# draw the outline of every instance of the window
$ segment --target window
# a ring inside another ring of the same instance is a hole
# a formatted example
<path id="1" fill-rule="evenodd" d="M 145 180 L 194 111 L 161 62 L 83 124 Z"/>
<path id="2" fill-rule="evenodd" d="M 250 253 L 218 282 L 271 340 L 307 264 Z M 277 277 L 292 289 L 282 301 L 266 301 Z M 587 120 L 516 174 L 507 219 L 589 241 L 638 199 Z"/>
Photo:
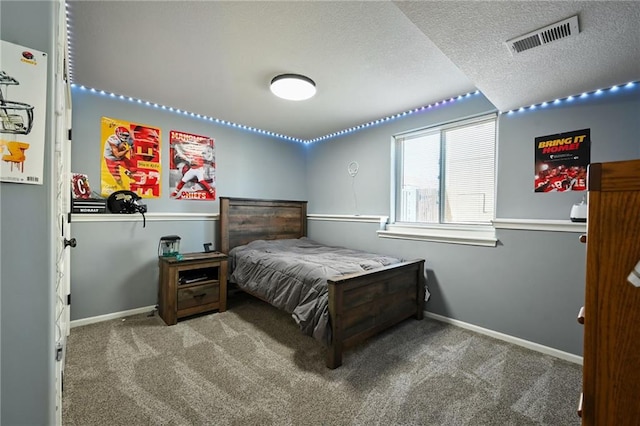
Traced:
<path id="1" fill-rule="evenodd" d="M 436 229 L 463 229 L 476 231 L 484 226 L 492 229 L 492 235 L 488 238 L 495 244 L 495 236 L 491 222 L 494 218 L 495 184 L 496 116 L 491 115 L 420 130 L 394 137 L 396 181 L 395 186 L 395 225 Z"/>

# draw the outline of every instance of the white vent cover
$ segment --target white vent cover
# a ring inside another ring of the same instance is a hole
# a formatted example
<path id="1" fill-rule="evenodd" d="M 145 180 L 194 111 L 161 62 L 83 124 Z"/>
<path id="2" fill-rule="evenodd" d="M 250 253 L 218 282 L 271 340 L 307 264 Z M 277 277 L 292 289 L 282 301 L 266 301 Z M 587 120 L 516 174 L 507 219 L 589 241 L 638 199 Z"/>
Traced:
<path id="1" fill-rule="evenodd" d="M 507 46 L 513 55 L 537 47 L 568 37 L 576 36 L 579 32 L 578 16 L 577 15 L 551 25 L 539 29 L 524 35 L 511 39 L 506 42 Z"/>

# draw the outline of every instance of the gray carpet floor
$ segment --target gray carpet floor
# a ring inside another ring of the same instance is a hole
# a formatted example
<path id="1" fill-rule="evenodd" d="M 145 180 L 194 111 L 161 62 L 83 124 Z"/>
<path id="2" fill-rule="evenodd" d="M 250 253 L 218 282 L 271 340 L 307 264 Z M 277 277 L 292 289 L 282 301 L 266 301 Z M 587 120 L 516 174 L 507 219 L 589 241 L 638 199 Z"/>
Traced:
<path id="1" fill-rule="evenodd" d="M 346 353 L 342 367 L 332 371 L 325 367 L 325 350 L 320 343 L 300 333 L 290 316 L 260 301 L 247 297 L 238 297 L 227 311 L 184 320 L 168 328 L 158 316 L 141 315 L 73 328 L 69 337 L 63 389 L 63 424 L 67 426 L 116 425 L 555 425 L 580 425 L 576 410 L 581 387 L 581 366 L 429 319 L 419 321 L 410 319 Z"/>

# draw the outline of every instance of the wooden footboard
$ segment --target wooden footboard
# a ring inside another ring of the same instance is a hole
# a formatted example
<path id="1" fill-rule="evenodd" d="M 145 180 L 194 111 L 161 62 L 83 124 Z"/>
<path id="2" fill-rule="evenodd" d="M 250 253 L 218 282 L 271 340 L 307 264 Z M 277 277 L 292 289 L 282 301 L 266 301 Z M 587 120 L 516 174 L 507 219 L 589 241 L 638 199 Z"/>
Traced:
<path id="1" fill-rule="evenodd" d="M 414 260 L 363 273 L 343 276 L 328 280 L 329 308 L 332 333 L 332 340 L 329 347 L 326 360 L 327 367 L 333 369 L 341 365 L 344 350 L 412 316 L 419 320 L 423 319 L 423 310 L 425 293 L 424 278 L 424 260 Z"/>

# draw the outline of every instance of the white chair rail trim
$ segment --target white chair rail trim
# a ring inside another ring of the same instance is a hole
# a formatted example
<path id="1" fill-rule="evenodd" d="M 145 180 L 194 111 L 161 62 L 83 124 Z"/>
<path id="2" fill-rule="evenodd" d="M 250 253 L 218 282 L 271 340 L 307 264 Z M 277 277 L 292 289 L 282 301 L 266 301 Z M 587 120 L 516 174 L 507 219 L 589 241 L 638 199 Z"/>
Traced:
<path id="1" fill-rule="evenodd" d="M 179 221 L 214 221 L 219 219 L 219 213 L 145 213 L 146 222 Z M 80 222 L 143 222 L 143 217 L 140 213 L 130 214 L 85 214 L 71 213 L 71 222 L 75 223 Z"/>
<path id="2" fill-rule="evenodd" d="M 586 227 L 586 223 L 577 222 L 573 222 L 569 220 L 554 220 L 532 219 L 520 219 L 498 218 L 493 221 L 495 229 L 527 230 L 541 231 L 564 232 L 585 233 L 587 229 Z"/>
<path id="3" fill-rule="evenodd" d="M 586 233 L 586 223 L 573 222 L 565 220 L 521 219 L 499 218 L 492 221 L 494 229 L 525 230 L 582 233 Z M 91 214 L 71 213 L 71 222 L 141 222 L 143 219 L 141 214 L 117 214 L 103 213 Z M 307 220 L 326 221 L 374 223 L 384 225 L 388 222 L 388 216 L 382 215 L 344 215 L 322 214 L 307 214 Z M 145 213 L 146 221 L 212 221 L 219 220 L 219 213 L 173 213 Z M 394 225 L 387 225 L 387 229 L 378 231 L 378 235 L 382 238 L 398 238 L 424 240 L 420 232 L 410 238 L 411 234 L 415 233 Z M 489 234 L 488 239 L 482 237 L 479 239 L 491 241 L 495 238 Z M 473 235 L 481 235 L 476 231 Z M 437 242 L 443 238 L 436 238 Z M 461 238 L 453 238 L 459 240 Z"/>
<path id="4" fill-rule="evenodd" d="M 388 221 L 388 216 L 378 215 L 345 215 L 323 214 L 307 214 L 307 220 L 328 221 L 353 222 L 375 223 L 380 224 L 386 224 Z"/>

